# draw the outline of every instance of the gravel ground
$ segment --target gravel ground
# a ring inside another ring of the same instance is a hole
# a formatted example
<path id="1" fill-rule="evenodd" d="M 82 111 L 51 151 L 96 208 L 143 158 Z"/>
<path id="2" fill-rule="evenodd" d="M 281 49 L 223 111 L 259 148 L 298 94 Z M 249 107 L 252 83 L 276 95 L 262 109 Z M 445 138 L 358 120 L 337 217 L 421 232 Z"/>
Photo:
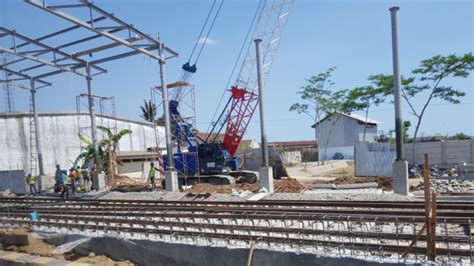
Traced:
<path id="1" fill-rule="evenodd" d="M 391 192 L 386 192 L 379 189 L 353 189 L 351 190 L 317 190 L 307 191 L 304 193 L 276 193 L 268 195 L 263 199 L 268 200 L 333 200 L 348 201 L 352 200 L 361 201 L 399 201 L 416 200 L 416 198 L 412 196 L 406 197 L 395 194 Z M 118 192 L 111 192 L 99 194 L 92 198 L 107 199 L 120 199 L 143 200 L 168 200 L 172 201 L 179 200 L 192 200 L 192 198 L 185 197 L 186 193 L 180 192 L 155 191 L 153 192 L 130 192 L 126 193 Z M 243 191 L 244 192 L 236 192 L 228 194 L 221 193 L 213 194 L 211 201 L 245 201 L 258 193 L 255 193 Z M 197 201 L 204 200 L 201 198 L 196 198 Z"/>
<path id="2" fill-rule="evenodd" d="M 431 188 L 436 190 L 436 192 L 441 193 L 474 193 L 474 181 L 455 179 L 450 179 L 452 180 L 444 179 L 431 179 Z M 418 190 L 423 191 L 424 187 L 422 182 L 420 182 L 417 187 Z"/>
<path id="3" fill-rule="evenodd" d="M 410 196 L 408 197 L 398 195 L 391 192 L 385 192 L 380 189 L 356 189 L 352 190 L 317 190 L 307 191 L 303 194 L 293 193 L 278 193 L 272 194 L 264 198 L 266 200 L 316 200 L 355 201 L 399 201 L 416 200 L 416 198 Z"/>
<path id="4" fill-rule="evenodd" d="M 102 195 L 96 198 L 103 199 L 117 199 L 138 200 L 168 200 L 172 201 L 174 200 L 178 200 L 185 195 L 185 193 L 177 192 L 155 191 L 151 192 L 129 192 L 125 193 L 121 192 L 112 192 Z"/>

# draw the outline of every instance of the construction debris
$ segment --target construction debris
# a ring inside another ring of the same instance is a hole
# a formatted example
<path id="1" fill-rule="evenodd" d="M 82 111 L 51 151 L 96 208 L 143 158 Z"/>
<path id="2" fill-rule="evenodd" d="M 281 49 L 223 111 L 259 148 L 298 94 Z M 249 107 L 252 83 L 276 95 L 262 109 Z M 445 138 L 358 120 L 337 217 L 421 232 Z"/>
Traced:
<path id="1" fill-rule="evenodd" d="M 148 191 L 152 188 L 151 187 L 149 183 L 141 182 L 127 176 L 121 175 L 116 175 L 112 185 L 111 186 L 110 191 L 129 192 L 135 192 Z M 159 182 L 159 180 L 156 181 Z"/>
<path id="2" fill-rule="evenodd" d="M 335 188 L 339 185 L 356 184 L 372 183 L 368 186 L 373 187 L 373 183 L 376 183 L 378 188 L 380 188 L 385 191 L 392 191 L 392 177 L 339 177 L 333 180 L 325 180 L 317 179 L 312 181 L 313 184 L 318 184 L 317 188 L 321 189 L 320 184 L 330 184 L 334 185 L 333 188 Z M 330 186 L 327 188 L 331 190 Z M 343 186 L 339 188 L 345 188 Z"/>

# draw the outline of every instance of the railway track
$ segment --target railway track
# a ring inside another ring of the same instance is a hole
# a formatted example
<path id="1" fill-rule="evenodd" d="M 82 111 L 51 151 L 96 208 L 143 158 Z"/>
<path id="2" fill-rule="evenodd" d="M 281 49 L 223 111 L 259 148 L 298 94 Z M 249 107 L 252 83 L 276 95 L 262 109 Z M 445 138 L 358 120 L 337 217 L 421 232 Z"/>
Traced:
<path id="1" fill-rule="evenodd" d="M 267 201 L 247 202 L 183 201 L 100 200 L 82 199 L 64 201 L 56 198 L 0 198 L 0 223 L 6 226 L 27 226 L 45 230 L 55 231 L 65 229 L 80 233 L 100 232 L 105 235 L 110 232 L 117 233 L 129 238 L 139 237 L 160 238 L 168 237 L 168 241 L 208 239 L 224 243 L 235 241 L 255 241 L 262 243 L 328 249 L 346 250 L 348 252 L 371 252 L 375 250 L 392 253 L 396 256 L 400 256 L 414 238 L 424 222 L 424 203 L 419 201 L 411 202 L 317 201 Z M 474 218 L 474 204 L 445 201 L 438 203 L 438 218 L 437 252 L 440 256 L 472 258 L 472 237 L 470 233 L 471 222 Z M 412 257 L 423 253 L 426 248 L 426 237 L 422 236 L 410 253 Z M 31 214 L 35 210 L 38 214 L 38 220 L 32 221 Z"/>

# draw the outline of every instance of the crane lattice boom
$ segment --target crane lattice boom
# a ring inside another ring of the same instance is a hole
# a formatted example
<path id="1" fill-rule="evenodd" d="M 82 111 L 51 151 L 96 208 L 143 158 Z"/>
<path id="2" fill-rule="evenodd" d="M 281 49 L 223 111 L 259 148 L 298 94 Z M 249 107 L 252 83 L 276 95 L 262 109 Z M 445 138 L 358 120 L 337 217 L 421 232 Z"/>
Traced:
<path id="1" fill-rule="evenodd" d="M 263 0 L 259 16 L 244 59 L 235 84 L 230 90 L 232 94 L 231 102 L 226 121 L 227 125 L 224 140 L 224 145 L 231 155 L 234 156 L 245 133 L 248 125 L 259 102 L 257 82 L 256 57 L 253 41 L 256 39 L 262 39 L 262 48 L 263 74 L 265 81 L 271 69 L 273 63 L 290 13 L 295 0 Z"/>

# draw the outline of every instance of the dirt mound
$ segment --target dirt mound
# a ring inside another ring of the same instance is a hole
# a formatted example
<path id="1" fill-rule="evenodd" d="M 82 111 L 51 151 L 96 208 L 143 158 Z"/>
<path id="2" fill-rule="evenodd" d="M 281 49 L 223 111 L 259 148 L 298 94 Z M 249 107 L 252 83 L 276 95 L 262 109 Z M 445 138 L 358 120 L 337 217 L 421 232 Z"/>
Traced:
<path id="1" fill-rule="evenodd" d="M 185 192 L 196 194 L 201 193 L 219 193 L 230 194 L 233 190 L 238 191 L 244 191 L 257 192 L 261 189 L 259 181 L 253 184 L 243 183 L 239 183 L 227 185 L 215 185 L 204 183 L 194 185 L 189 189 Z M 275 193 L 299 193 L 307 189 L 309 187 L 299 183 L 296 179 L 287 179 L 285 180 L 279 180 L 275 181 L 274 185 L 275 189 Z"/>
<path id="2" fill-rule="evenodd" d="M 195 194 L 200 193 L 223 193 L 228 194 L 232 192 L 232 190 L 239 191 L 247 191 L 256 192 L 260 189 L 260 185 L 259 182 L 257 182 L 253 184 L 244 183 L 240 183 L 225 185 L 214 185 L 206 183 L 202 183 L 194 185 L 189 189 L 185 191 L 187 192 Z"/>
<path id="3" fill-rule="evenodd" d="M 129 192 L 135 192 L 148 191 L 151 189 L 151 185 L 149 183 L 141 182 L 127 176 L 121 175 L 116 175 L 112 185 L 111 186 L 110 191 Z"/>
<path id="4" fill-rule="evenodd" d="M 275 181 L 274 188 L 275 186 L 275 193 L 300 193 L 307 189 L 308 187 L 300 183 L 295 179 L 285 179 L 287 180 L 283 180 Z"/>
<path id="5" fill-rule="evenodd" d="M 134 265 L 133 263 L 126 261 L 115 261 L 105 256 L 100 255 L 102 256 L 95 256 L 83 257 L 76 260 L 74 260 L 74 262 L 81 263 L 87 263 L 95 265 L 108 266 L 125 266 Z"/>
<path id="6" fill-rule="evenodd" d="M 312 183 L 315 184 L 337 184 L 335 185 L 344 184 L 353 184 L 364 183 L 373 182 L 377 183 L 379 188 L 381 188 L 385 191 L 389 191 L 392 190 L 392 177 L 337 177 L 336 179 L 332 180 L 313 180 Z"/>
<path id="7" fill-rule="evenodd" d="M 31 236 L 29 230 L 25 228 L 20 228 L 18 229 L 6 229 L 0 230 L 0 235 L 27 235 L 28 239 L 28 245 L 22 246 L 10 245 L 2 244 L 2 248 L 7 251 L 27 253 L 31 255 L 51 257 L 58 259 L 63 259 L 63 255 L 59 254 L 54 256 L 53 251 L 55 250 L 55 246 L 48 244 L 42 240 L 35 238 Z"/>

